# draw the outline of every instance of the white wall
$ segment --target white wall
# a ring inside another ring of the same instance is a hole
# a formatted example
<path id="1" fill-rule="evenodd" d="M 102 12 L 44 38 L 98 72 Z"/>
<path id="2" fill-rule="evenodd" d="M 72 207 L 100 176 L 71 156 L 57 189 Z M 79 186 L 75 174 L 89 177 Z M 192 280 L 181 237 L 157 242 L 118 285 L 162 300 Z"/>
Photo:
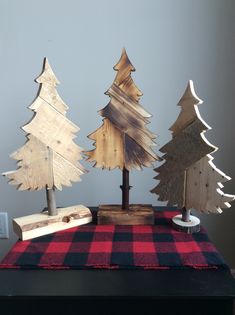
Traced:
<path id="1" fill-rule="evenodd" d="M 92 0 L 40 0 L 0 0 L 0 93 L 1 97 L 0 116 L 0 171 L 15 170 L 15 162 L 9 158 L 9 154 L 24 144 L 26 134 L 19 128 L 31 118 L 32 114 L 26 107 L 30 104 L 36 95 L 38 87 L 32 80 L 41 72 L 43 57 L 47 56 L 61 83 L 57 91 L 69 106 L 68 117 L 81 128 L 76 142 L 86 149 L 92 148 L 92 143 L 85 137 L 102 123 L 97 111 L 106 105 L 109 99 L 104 93 L 113 81 L 115 73 L 112 68 L 120 56 L 122 47 L 125 46 L 130 58 L 137 70 L 133 77 L 143 92 L 142 104 L 153 116 L 150 129 L 158 135 L 158 148 L 170 139 L 169 127 L 176 119 L 180 109 L 176 105 L 184 90 L 189 79 L 193 79 L 198 96 L 205 101 L 200 107 L 201 116 L 214 128 L 206 134 L 209 141 L 221 148 L 214 154 L 215 164 L 234 179 L 227 183 L 224 192 L 235 193 L 235 130 L 234 124 L 235 90 L 235 2 L 231 0 L 140 0 Z M 105 171 L 94 169 L 84 161 L 84 166 L 91 172 L 83 177 L 83 181 L 57 194 L 57 204 L 62 205 L 72 205 L 78 203 L 94 206 L 100 203 L 119 203 L 121 196 L 119 186 L 121 179 L 120 171 Z M 235 237 L 235 203 L 232 207 L 219 216 L 200 216 L 210 236 L 231 266 L 235 267 L 234 241 Z M 24 215 L 39 211 L 45 206 L 45 192 L 17 192 L 14 187 L 7 185 L 6 178 L 0 178 L 0 210 L 8 212 L 10 218 Z M 161 205 L 149 191 L 157 183 L 153 179 L 154 173 L 152 169 L 146 169 L 141 172 L 132 172 L 131 183 L 134 187 L 131 192 L 131 201 L 138 203 L 151 203 Z M 0 240 L 0 259 L 17 239 L 12 232 L 9 240 Z"/>

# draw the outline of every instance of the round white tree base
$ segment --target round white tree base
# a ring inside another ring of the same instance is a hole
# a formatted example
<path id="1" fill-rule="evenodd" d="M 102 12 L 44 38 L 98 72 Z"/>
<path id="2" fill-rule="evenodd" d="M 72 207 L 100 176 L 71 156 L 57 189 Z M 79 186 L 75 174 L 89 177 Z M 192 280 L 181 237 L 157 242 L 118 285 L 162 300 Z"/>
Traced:
<path id="1" fill-rule="evenodd" d="M 177 215 L 174 217 L 172 219 L 173 226 L 176 230 L 191 234 L 192 233 L 199 232 L 200 230 L 200 219 L 194 216 L 190 215 L 190 220 L 191 221 L 187 222 L 182 221 L 182 215 L 180 214 L 181 215 Z"/>

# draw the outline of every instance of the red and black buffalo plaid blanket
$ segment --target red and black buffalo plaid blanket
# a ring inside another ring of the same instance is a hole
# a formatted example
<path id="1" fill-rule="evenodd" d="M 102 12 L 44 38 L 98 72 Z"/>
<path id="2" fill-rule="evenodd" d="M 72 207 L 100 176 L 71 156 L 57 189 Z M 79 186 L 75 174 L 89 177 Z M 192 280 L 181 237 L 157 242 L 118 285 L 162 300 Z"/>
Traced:
<path id="1" fill-rule="evenodd" d="M 175 211 L 156 211 L 156 221 L 154 226 L 133 226 L 95 225 L 94 223 L 73 228 L 63 231 L 40 237 L 27 241 L 18 241 L 3 260 L 0 266 L 0 268 L 39 269 L 91 269 L 95 268 L 114 269 L 145 269 L 196 268 L 227 268 L 226 264 L 214 246 L 209 240 L 204 228 L 198 233 L 192 234 L 187 234 L 173 230 L 171 226 L 171 218 L 179 212 Z"/>

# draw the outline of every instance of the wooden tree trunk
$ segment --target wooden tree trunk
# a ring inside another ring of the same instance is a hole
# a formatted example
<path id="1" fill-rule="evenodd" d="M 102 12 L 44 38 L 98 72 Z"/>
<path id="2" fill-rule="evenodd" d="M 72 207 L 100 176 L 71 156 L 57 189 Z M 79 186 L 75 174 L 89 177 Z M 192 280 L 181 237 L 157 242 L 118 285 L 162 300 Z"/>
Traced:
<path id="1" fill-rule="evenodd" d="M 129 210 L 129 191 L 131 187 L 130 185 L 129 187 L 129 172 L 128 170 L 124 168 L 122 173 L 122 177 L 123 181 L 121 186 L 120 187 L 122 190 L 122 209 L 125 210 Z"/>
<path id="2" fill-rule="evenodd" d="M 190 210 L 187 210 L 184 206 L 182 209 L 182 221 L 186 222 L 190 222 Z"/>
<path id="3" fill-rule="evenodd" d="M 56 204 L 54 188 L 52 189 L 50 189 L 46 188 L 47 201 L 48 209 L 48 213 L 50 216 L 54 216 L 58 214 L 57 207 L 56 209 Z"/>

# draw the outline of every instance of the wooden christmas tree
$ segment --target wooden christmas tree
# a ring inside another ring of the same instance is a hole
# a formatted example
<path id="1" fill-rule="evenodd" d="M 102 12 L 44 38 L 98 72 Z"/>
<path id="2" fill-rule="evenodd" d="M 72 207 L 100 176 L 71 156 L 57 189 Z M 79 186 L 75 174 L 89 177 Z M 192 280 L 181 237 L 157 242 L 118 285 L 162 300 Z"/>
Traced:
<path id="1" fill-rule="evenodd" d="M 205 122 L 200 115 L 198 107 L 202 102 L 197 96 L 194 90 L 193 82 L 190 80 L 184 94 L 178 104 L 182 109 L 175 123 L 171 126 L 170 130 L 172 133 L 172 140 L 162 147 L 160 150 L 164 154 L 162 158 L 166 161 L 160 166 L 154 170 L 159 174 L 154 178 L 160 180 L 159 184 L 150 192 L 159 195 L 158 200 L 163 201 L 167 201 L 169 205 L 176 205 L 182 209 L 182 214 L 173 218 L 173 222 L 176 228 L 188 232 L 194 232 L 200 230 L 200 223 L 199 219 L 189 214 L 191 209 L 193 208 L 201 212 L 210 213 L 222 213 L 221 209 L 230 207 L 229 202 L 233 200 L 235 196 L 226 194 L 221 191 L 222 183 L 231 179 L 213 165 L 213 158 L 210 154 L 218 149 L 207 141 L 204 135 L 205 130 L 211 129 Z"/>
<path id="2" fill-rule="evenodd" d="M 88 157 L 88 161 L 96 163 L 93 166 L 111 170 L 115 168 L 121 169 L 123 174 L 122 195 L 122 206 L 116 205 L 106 205 L 100 206 L 100 210 L 98 214 L 98 223 L 106 224 L 110 223 L 121 224 L 136 224 L 153 223 L 153 212 L 151 208 L 143 205 L 129 205 L 129 171 L 132 169 L 141 169 L 143 166 L 150 167 L 158 158 L 151 148 L 154 144 L 155 135 L 148 130 L 146 126 L 149 122 L 150 114 L 139 104 L 139 100 L 142 94 L 135 84 L 131 76 L 131 72 L 135 70 L 128 57 L 124 48 L 119 62 L 113 67 L 117 74 L 112 85 L 105 94 L 110 97 L 110 101 L 107 106 L 99 112 L 102 117 L 104 117 L 102 126 L 88 136 L 90 139 L 95 141 L 94 145 L 96 149 L 85 152 Z"/>
<path id="3" fill-rule="evenodd" d="M 42 74 L 36 80 L 40 85 L 39 91 L 37 97 L 29 108 L 34 112 L 34 115 L 28 124 L 21 128 L 27 133 L 27 140 L 24 146 L 19 149 L 10 156 L 18 162 L 18 169 L 14 171 L 4 173 L 9 179 L 9 183 L 17 186 L 17 190 L 35 190 L 46 189 L 48 207 L 48 211 L 43 213 L 20 218 L 14 219 L 13 223 L 15 231 L 22 239 L 26 239 L 49 233 L 85 223 L 91 221 L 91 214 L 88 208 L 81 205 L 65 208 L 56 209 L 54 190 L 57 189 L 62 190 L 62 185 L 67 186 L 71 186 L 72 182 L 80 181 L 80 178 L 86 171 L 78 161 L 81 160 L 81 148 L 74 143 L 75 134 L 79 131 L 78 127 L 66 118 L 67 105 L 64 103 L 58 94 L 56 87 L 59 83 L 51 68 L 47 59 L 45 58 Z"/>

